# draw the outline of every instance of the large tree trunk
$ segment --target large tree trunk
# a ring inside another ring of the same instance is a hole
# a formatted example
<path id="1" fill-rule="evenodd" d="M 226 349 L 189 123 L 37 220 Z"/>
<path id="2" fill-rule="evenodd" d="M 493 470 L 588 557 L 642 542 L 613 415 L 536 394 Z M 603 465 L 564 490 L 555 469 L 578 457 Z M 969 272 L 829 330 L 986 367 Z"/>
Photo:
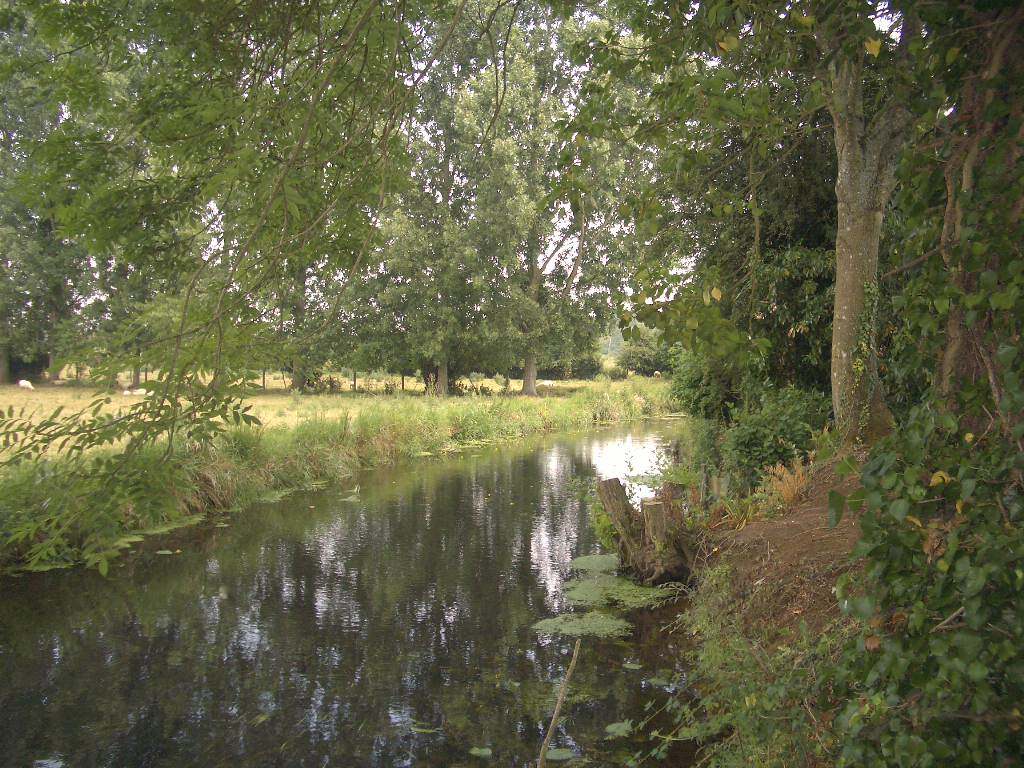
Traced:
<path id="1" fill-rule="evenodd" d="M 831 384 L 833 405 L 838 429 L 852 439 L 871 439 L 887 431 L 891 417 L 885 404 L 878 372 L 876 345 L 876 322 L 878 291 L 878 257 L 882 218 L 882 210 L 872 210 L 870 205 L 859 199 L 845 199 L 840 195 L 838 207 L 838 233 L 836 245 L 836 274 L 831 361 Z"/>
<path id="2" fill-rule="evenodd" d="M 10 383 L 11 379 L 9 353 L 9 349 L 5 343 L 0 343 L 0 384 L 5 384 Z"/>
<path id="3" fill-rule="evenodd" d="M 447 359 L 443 359 L 438 363 L 437 374 L 435 385 L 435 394 L 440 397 L 446 397 L 449 393 L 448 363 Z"/>
<path id="4" fill-rule="evenodd" d="M 55 366 L 54 361 L 54 357 L 52 353 L 47 353 L 47 369 L 49 373 L 50 382 L 55 382 L 61 379 L 62 366 Z"/>
<path id="5" fill-rule="evenodd" d="M 876 314 L 878 297 L 878 262 L 883 216 L 895 186 L 895 165 L 909 128 L 909 112 L 895 100 L 883 105 L 869 122 L 864 117 L 862 64 L 856 59 L 841 59 L 834 63 L 831 74 L 831 105 L 837 156 L 837 204 L 836 275 L 831 362 L 831 384 L 833 408 L 838 431 L 849 441 L 871 440 L 890 430 L 892 421 L 878 375 Z"/>
<path id="6" fill-rule="evenodd" d="M 141 383 L 141 370 L 139 366 L 135 366 L 132 368 L 131 379 L 131 383 L 130 388 L 135 389 L 139 388 Z"/>
<path id="7" fill-rule="evenodd" d="M 528 354 L 525 359 L 523 373 L 523 380 L 521 394 L 528 396 L 537 396 L 537 359 L 535 354 Z"/>

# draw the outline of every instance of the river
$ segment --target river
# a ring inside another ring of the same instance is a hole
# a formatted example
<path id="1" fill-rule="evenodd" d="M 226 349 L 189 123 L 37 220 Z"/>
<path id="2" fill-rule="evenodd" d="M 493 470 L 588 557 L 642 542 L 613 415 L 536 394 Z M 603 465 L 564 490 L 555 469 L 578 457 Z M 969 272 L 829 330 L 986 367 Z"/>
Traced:
<path id="1" fill-rule="evenodd" d="M 0 764 L 15 766 L 523 766 L 535 762 L 556 690 L 570 658 L 572 640 L 537 635 L 531 625 L 566 608 L 561 591 L 572 557 L 598 551 L 583 492 L 593 478 L 645 475 L 655 469 L 679 433 L 679 422 L 656 422 L 542 439 L 374 470 L 358 477 L 358 491 L 334 489 L 291 495 L 214 525 L 172 536 L 124 559 L 106 578 L 83 570 L 0 581 Z M 646 702 L 664 700 L 677 672 L 678 650 L 642 615 L 631 639 L 585 642 L 554 745 L 587 759 L 590 765 L 617 765 L 640 746 L 627 739 L 607 739 L 605 725 L 643 714 Z"/>

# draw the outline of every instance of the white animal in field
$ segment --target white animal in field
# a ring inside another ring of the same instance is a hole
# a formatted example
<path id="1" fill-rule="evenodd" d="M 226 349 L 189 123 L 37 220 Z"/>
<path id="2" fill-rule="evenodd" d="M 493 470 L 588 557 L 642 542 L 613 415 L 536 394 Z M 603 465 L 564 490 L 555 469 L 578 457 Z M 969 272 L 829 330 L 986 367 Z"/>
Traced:
<path id="1" fill-rule="evenodd" d="M 30 390 L 34 390 L 34 387 L 30 381 L 26 380 L 19 380 L 17 384 L 19 388 Z"/>
<path id="2" fill-rule="evenodd" d="M 661 371 L 655 371 L 653 375 L 656 378 L 661 378 L 662 374 Z"/>
<path id="3" fill-rule="evenodd" d="M 126 389 L 122 391 L 122 396 L 128 397 L 127 396 L 132 396 L 132 390 L 128 389 Z"/>
<path id="4" fill-rule="evenodd" d="M 131 394 L 138 396 L 144 396 L 147 394 L 147 390 L 143 388 L 137 388 L 139 389 L 131 390 Z"/>

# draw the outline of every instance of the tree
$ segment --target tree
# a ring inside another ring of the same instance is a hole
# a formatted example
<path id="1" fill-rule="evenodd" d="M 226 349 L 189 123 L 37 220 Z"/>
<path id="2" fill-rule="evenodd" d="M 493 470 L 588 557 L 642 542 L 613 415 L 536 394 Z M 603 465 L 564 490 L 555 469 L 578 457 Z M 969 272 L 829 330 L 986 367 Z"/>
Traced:
<path id="1" fill-rule="evenodd" d="M 31 73 L 16 71 L 5 79 L 0 107 L 0 261 L 3 267 L 0 271 L 0 384 L 12 380 L 12 364 L 38 371 L 50 368 L 53 375 L 60 374 L 60 364 L 54 365 L 58 355 L 60 329 L 73 315 L 90 292 L 92 279 L 85 251 L 60 235 L 51 211 L 22 191 L 17 177 L 33 165 L 32 147 L 47 138 L 58 123 L 58 111 L 38 98 L 37 84 Z M 38 38 L 28 20 L 15 18 L 0 39 L 0 59 L 41 59 L 52 53 Z"/>
<path id="2" fill-rule="evenodd" d="M 629 329 L 629 333 L 617 358 L 617 363 L 623 370 L 630 371 L 646 376 L 652 376 L 656 373 L 663 373 L 669 371 L 672 366 L 669 346 L 660 338 L 661 334 L 655 329 L 650 329 L 642 325 L 636 325 Z"/>
<path id="3" fill-rule="evenodd" d="M 913 115 L 912 82 L 907 72 L 913 40 L 919 39 L 919 22 L 897 4 L 869 3 L 858 5 L 749 3 L 734 8 L 721 2 L 696 3 L 682 20 L 675 4 L 613 4 L 623 21 L 592 41 L 589 57 L 596 67 L 617 74 L 640 68 L 654 81 L 651 97 L 634 117 L 634 139 L 672 148 L 679 165 L 676 175 L 689 180 L 706 152 L 735 147 L 717 172 L 746 173 L 744 203 L 751 217 L 754 233 L 746 270 L 762 260 L 763 165 L 820 127 L 815 114 L 827 108 L 831 117 L 838 165 L 836 177 L 836 303 L 833 311 L 831 385 L 836 421 L 851 440 L 884 432 L 889 417 L 878 381 L 874 299 L 878 280 L 878 251 L 884 210 L 893 191 L 895 162 L 908 136 Z M 641 195 L 634 207 L 636 215 L 653 223 L 645 228 L 650 235 L 664 217 L 691 222 L 689 205 L 666 212 L 652 195 Z M 605 94 L 598 88 L 585 124 L 607 131 Z M 712 185 L 708 195 L 719 204 L 718 214 L 731 215 L 737 203 Z M 646 312 L 651 322 L 660 314 L 663 325 L 687 320 L 663 305 Z M 665 271 L 655 268 L 647 279 L 652 297 Z M 688 121 L 671 119 L 682 112 Z"/>
<path id="4" fill-rule="evenodd" d="M 461 23 L 438 68 L 427 77 L 406 134 L 415 172 L 408 187 L 395 196 L 394 209 L 383 220 L 384 241 L 354 285 L 348 324 L 362 349 L 370 349 L 381 364 L 413 365 L 430 377 L 429 388 L 444 395 L 449 379 L 472 371 L 507 372 L 522 360 L 524 394 L 535 394 L 538 365 L 567 367 L 591 346 L 619 294 L 627 232 L 616 230 L 609 209 L 625 166 L 606 145 L 596 179 L 585 191 L 558 167 L 567 145 L 559 129 L 579 77 L 566 52 L 575 28 L 541 7 L 530 5 L 508 8 L 498 5 L 487 16 L 508 33 L 500 54 L 475 23 Z M 393 354 L 378 342 L 382 336 L 396 340 Z"/>

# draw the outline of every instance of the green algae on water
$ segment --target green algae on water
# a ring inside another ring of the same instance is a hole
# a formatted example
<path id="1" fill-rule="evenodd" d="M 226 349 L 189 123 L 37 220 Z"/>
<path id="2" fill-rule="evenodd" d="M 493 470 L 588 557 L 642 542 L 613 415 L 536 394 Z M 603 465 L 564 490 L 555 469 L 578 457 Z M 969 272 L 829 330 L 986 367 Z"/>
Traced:
<path id="1" fill-rule="evenodd" d="M 605 574 L 600 574 L 566 582 L 564 595 L 573 604 L 588 607 L 599 607 L 614 606 L 629 610 L 652 607 L 665 600 L 668 595 L 665 589 L 639 585 L 627 579 Z"/>
<path id="2" fill-rule="evenodd" d="M 598 611 L 590 611 L 586 613 L 568 613 L 539 621 L 532 626 L 534 630 L 542 634 L 576 637 L 587 636 L 605 638 L 621 637 L 628 634 L 633 626 L 626 620 Z"/>
<path id="3" fill-rule="evenodd" d="M 592 554 L 578 557 L 574 559 L 570 562 L 570 567 L 574 570 L 586 572 L 593 572 L 610 573 L 615 571 L 619 566 L 619 560 L 617 555 L 613 554 Z"/>

